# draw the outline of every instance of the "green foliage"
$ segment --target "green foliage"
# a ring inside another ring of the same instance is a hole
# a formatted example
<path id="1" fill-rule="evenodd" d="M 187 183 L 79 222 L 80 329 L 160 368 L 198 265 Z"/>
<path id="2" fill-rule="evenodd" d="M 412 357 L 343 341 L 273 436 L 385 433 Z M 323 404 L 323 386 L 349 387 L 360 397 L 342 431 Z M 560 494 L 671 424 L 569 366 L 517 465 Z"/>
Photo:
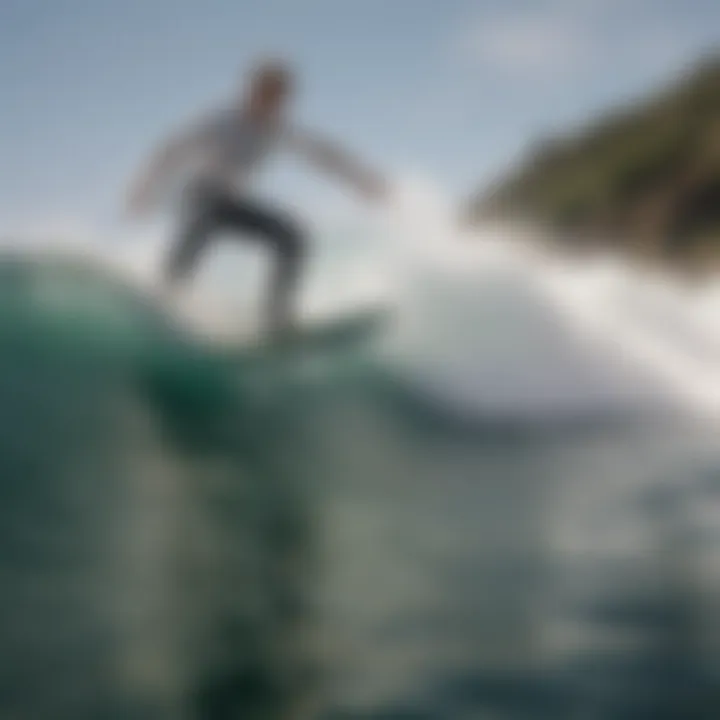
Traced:
<path id="1" fill-rule="evenodd" d="M 720 58 L 712 58 L 681 78 L 670 87 L 643 102 L 607 115 L 584 130 L 562 139 L 555 138 L 537 145 L 527 162 L 488 192 L 476 195 L 466 215 L 477 221 L 488 217 L 523 216 L 551 228 L 568 231 L 601 232 L 609 217 L 618 223 L 622 236 L 649 240 L 642 244 L 659 250 L 696 247 L 695 238 L 701 238 L 704 249 L 715 244 L 720 254 L 720 221 L 716 208 L 720 207 Z"/>

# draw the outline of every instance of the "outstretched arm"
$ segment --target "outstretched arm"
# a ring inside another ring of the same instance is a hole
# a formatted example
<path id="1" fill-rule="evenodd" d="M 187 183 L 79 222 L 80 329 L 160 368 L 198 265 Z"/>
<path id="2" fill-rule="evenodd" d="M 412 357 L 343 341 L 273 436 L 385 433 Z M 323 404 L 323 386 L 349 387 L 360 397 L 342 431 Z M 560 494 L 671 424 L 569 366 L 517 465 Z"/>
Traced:
<path id="1" fill-rule="evenodd" d="M 164 186 L 181 166 L 199 149 L 204 139 L 206 128 L 203 123 L 183 130 L 172 136 L 155 151 L 137 178 L 132 184 L 127 199 L 127 209 L 133 215 L 143 215 L 156 204 L 158 194 L 162 191 Z"/>
<path id="2" fill-rule="evenodd" d="M 373 200 L 385 197 L 388 189 L 385 179 L 378 173 L 370 169 L 331 141 L 314 134 L 303 131 L 294 130 L 288 136 L 290 147 L 305 159 L 325 172 L 335 176 L 350 184 L 367 197 Z"/>

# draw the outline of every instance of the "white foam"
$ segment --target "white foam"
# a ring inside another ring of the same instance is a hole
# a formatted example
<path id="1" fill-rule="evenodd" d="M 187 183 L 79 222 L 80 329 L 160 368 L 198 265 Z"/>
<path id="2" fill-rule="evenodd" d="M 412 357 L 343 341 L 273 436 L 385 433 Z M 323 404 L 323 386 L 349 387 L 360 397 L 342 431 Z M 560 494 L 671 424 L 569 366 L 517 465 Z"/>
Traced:
<path id="1" fill-rule="evenodd" d="M 428 185 L 411 185 L 396 209 L 397 224 L 415 241 L 414 249 L 428 267 L 479 284 L 504 273 L 520 288 L 538 290 L 535 302 L 545 304 L 561 317 L 578 336 L 592 343 L 599 355 L 637 372 L 639 377 L 656 380 L 658 386 L 689 408 L 707 416 L 720 419 L 720 322 L 720 280 L 703 286 L 687 287 L 667 275 L 635 267 L 608 253 L 600 256 L 571 259 L 541 243 L 542 238 L 526 228 L 486 227 L 474 233 L 458 230 L 448 206 L 439 198 L 432 199 Z M 528 373 L 536 377 L 538 363 L 549 358 L 541 346 L 526 348 Z M 552 384 L 557 377 L 555 368 L 547 366 L 544 384 Z M 482 348 L 476 348 L 476 366 L 482 367 Z M 588 387 L 588 397 L 592 396 L 594 388 Z"/>

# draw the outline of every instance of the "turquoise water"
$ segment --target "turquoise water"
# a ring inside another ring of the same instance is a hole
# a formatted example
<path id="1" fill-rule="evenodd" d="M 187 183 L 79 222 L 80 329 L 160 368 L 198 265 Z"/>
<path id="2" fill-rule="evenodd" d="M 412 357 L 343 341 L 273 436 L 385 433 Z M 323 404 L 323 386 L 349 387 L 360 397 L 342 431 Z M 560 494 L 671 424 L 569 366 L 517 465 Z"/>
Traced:
<path id="1" fill-rule="evenodd" d="M 0 649 L 0 716 L 11 718 L 328 718 L 508 718 L 708 718 L 717 716 L 720 637 L 717 623 L 720 460 L 714 431 L 687 418 L 638 407 L 592 412 L 580 405 L 567 415 L 501 414 L 496 405 L 470 413 L 464 367 L 441 355 L 432 360 L 453 371 L 432 377 L 391 361 L 370 343 L 293 362 L 237 364 L 188 338 L 147 299 L 94 268 L 69 262 L 9 260 L 1 265 L 0 438 L 0 576 L 3 640 Z M 515 325 L 555 332 L 541 317 L 526 313 Z M 488 367 L 515 372 L 506 360 L 496 358 Z M 462 392 L 450 392 L 450 377 L 459 378 Z"/>

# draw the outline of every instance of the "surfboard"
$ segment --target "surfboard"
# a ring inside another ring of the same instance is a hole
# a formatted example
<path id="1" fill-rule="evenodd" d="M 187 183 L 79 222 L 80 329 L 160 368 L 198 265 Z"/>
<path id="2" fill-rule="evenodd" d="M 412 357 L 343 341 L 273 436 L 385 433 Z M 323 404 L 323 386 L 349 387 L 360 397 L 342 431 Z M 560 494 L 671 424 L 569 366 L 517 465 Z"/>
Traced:
<path id="1" fill-rule="evenodd" d="M 373 307 L 319 320 L 306 320 L 288 334 L 276 338 L 270 337 L 258 338 L 226 350 L 226 357 L 233 356 L 239 361 L 249 361 L 308 354 L 340 353 L 357 350 L 373 339 L 386 324 L 390 317 L 389 309 Z"/>

